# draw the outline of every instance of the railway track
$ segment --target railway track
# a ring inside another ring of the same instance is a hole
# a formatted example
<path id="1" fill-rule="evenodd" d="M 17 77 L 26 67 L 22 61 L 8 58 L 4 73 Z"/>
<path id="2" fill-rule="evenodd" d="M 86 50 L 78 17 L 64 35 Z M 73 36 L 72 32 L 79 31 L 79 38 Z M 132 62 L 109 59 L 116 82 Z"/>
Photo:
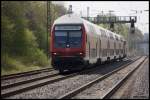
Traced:
<path id="1" fill-rule="evenodd" d="M 1 94 L 2 98 L 4 98 L 12 96 L 17 94 L 22 93 L 29 90 L 39 87 L 49 84 L 51 84 L 58 81 L 63 80 L 67 78 L 75 76 L 79 74 L 80 73 L 91 71 L 91 69 L 87 69 L 87 70 L 79 72 L 64 76 L 65 75 L 53 74 L 48 76 L 44 76 L 37 78 L 25 81 L 23 81 L 16 83 L 4 86 L 5 87 L 1 87 L 2 91 L 1 91 L 2 93 Z"/>
<path id="2" fill-rule="evenodd" d="M 63 80 L 67 78 L 72 77 L 80 73 L 86 72 L 84 71 L 80 71 L 82 72 L 78 72 L 71 74 L 63 76 L 65 75 L 59 75 L 59 73 L 57 73 L 49 75 L 36 78 L 35 78 L 28 80 L 24 81 L 24 80 L 20 82 L 12 83 L 14 84 L 5 85 L 1 86 L 2 93 L 1 94 L 2 98 L 8 97 L 14 95 L 30 90 L 35 88 L 43 86 L 49 84 L 51 84 L 58 81 Z M 91 70 L 89 69 L 85 70 L 87 71 Z M 4 91 L 7 90 L 9 91 Z"/>
<path id="3" fill-rule="evenodd" d="M 25 72 L 13 74 L 1 76 L 1 81 L 10 79 L 15 78 L 23 77 L 24 76 L 28 76 L 41 73 L 46 72 L 53 71 L 55 69 L 51 68 L 44 68 L 46 69 L 37 70 Z"/>
<path id="4" fill-rule="evenodd" d="M 74 98 L 72 99 L 76 98 L 76 96 L 84 91 L 85 91 L 91 87 L 91 89 L 93 85 L 100 82 L 100 83 L 105 80 L 112 76 L 114 74 L 118 73 L 123 70 L 129 66 L 134 65 L 132 64 L 136 64 L 136 67 L 131 71 L 126 74 L 128 75 L 126 75 L 118 82 L 109 89 L 104 93 L 103 94 L 101 97 L 98 98 L 102 99 L 109 98 L 121 85 L 137 68 L 146 60 L 146 56 L 145 58 L 139 58 L 135 60 L 132 62 L 126 64 L 121 67 L 117 68 L 119 69 L 113 70 L 113 71 L 106 74 L 102 76 L 101 76 L 94 80 L 89 82 L 89 83 L 83 85 L 78 88 L 76 88 L 76 89 L 69 92 L 59 97 L 58 99 L 63 99 Z"/>
<path id="5" fill-rule="evenodd" d="M 64 75 L 54 74 L 50 76 L 52 77 L 48 76 L 44 76 L 44 78 L 42 77 L 29 80 L 16 83 L 4 86 L 4 88 L 2 85 L 1 89 L 2 87 L 2 92 L 1 94 L 2 98 L 8 97 L 14 95 L 30 90 L 35 88 L 43 86 L 49 84 L 51 84 L 58 81 L 71 77 L 77 74 L 75 72 L 74 74 L 63 76 Z"/>
<path id="6" fill-rule="evenodd" d="M 3 85 L 1 86 L 1 90 L 2 90 L 14 87 L 28 83 L 34 82 L 40 80 L 49 78 L 54 77 L 59 75 L 59 73 L 57 72 L 55 73 L 54 73 L 42 76 L 34 78 L 28 79 L 29 80 L 24 80 L 17 82 L 11 83 L 13 84 Z"/>
<path id="7" fill-rule="evenodd" d="M 136 70 L 141 66 L 147 61 L 147 58 L 145 58 L 139 65 L 130 72 L 125 76 L 116 84 L 101 98 L 103 99 L 110 98 L 117 90 L 120 86 L 121 87 L 122 84 L 132 75 L 135 71 Z"/>

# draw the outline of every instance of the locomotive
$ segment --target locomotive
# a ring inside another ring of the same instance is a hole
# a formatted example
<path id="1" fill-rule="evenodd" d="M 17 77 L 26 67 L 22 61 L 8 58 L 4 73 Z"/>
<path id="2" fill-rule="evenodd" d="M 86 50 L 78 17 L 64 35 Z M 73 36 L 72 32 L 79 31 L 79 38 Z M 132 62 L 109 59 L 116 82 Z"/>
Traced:
<path id="1" fill-rule="evenodd" d="M 83 68 L 87 66 L 89 64 L 94 64 L 99 63 L 99 64 L 106 61 L 110 61 L 120 59 L 122 59 L 126 57 L 127 50 L 127 46 L 126 41 L 121 35 L 115 33 L 103 28 L 88 21 L 74 14 L 67 14 L 60 17 L 54 21 L 51 32 L 50 43 L 50 51 L 52 59 L 51 58 L 51 63 L 54 68 L 59 70 L 61 74 L 65 70 L 70 70 L 78 68 L 78 67 Z M 82 67 L 78 65 L 83 65 Z"/>

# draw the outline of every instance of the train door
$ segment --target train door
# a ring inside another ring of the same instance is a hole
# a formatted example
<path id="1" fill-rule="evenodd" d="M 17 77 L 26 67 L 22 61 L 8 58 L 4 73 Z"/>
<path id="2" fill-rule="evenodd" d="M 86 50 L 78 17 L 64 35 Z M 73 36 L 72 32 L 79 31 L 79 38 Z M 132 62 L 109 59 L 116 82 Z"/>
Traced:
<path id="1" fill-rule="evenodd" d="M 116 44 L 114 40 L 114 60 L 116 57 Z"/>
<path id="2" fill-rule="evenodd" d="M 97 56 L 98 52 L 98 40 L 96 43 L 96 58 L 98 58 L 98 54 Z"/>
<path id="3" fill-rule="evenodd" d="M 110 57 L 110 49 L 109 51 L 110 47 L 110 41 L 108 39 L 107 46 L 107 57 Z"/>
<path id="4" fill-rule="evenodd" d="M 126 41 L 124 41 L 123 44 L 123 56 L 126 56 Z"/>
<path id="5" fill-rule="evenodd" d="M 99 59 L 101 56 L 101 40 L 99 38 Z"/>
<path id="6" fill-rule="evenodd" d="M 121 44 L 119 40 L 119 57 L 121 57 Z"/>
<path id="7" fill-rule="evenodd" d="M 91 50 L 90 52 L 90 42 L 88 42 L 89 51 L 88 49 L 89 53 L 89 60 L 90 58 L 91 52 L 90 54 Z"/>

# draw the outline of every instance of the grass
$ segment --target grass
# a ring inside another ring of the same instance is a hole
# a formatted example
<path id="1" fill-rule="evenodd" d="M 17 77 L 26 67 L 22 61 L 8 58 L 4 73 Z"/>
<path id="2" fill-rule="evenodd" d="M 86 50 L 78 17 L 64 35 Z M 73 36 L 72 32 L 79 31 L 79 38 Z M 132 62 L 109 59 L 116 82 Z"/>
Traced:
<path id="1" fill-rule="evenodd" d="M 31 66 L 29 67 L 16 67 L 19 69 L 15 70 L 17 69 L 7 70 L 6 70 L 2 68 L 2 71 L 1 76 L 6 75 L 18 73 L 31 71 L 35 70 L 44 69 L 42 67 L 36 66 Z M 49 67 L 44 67 L 47 68 Z"/>
<path id="2" fill-rule="evenodd" d="M 2 58 L 1 63 L 2 61 L 1 66 L 1 76 L 6 75 L 18 73 L 30 71 L 37 70 L 45 68 L 51 68 L 52 67 L 50 63 L 50 61 L 51 59 L 48 60 L 45 66 L 38 65 L 33 63 L 24 63 L 23 60 L 24 59 L 11 57 L 7 55 L 6 54 L 4 58 L 4 56 L 0 57 Z"/>

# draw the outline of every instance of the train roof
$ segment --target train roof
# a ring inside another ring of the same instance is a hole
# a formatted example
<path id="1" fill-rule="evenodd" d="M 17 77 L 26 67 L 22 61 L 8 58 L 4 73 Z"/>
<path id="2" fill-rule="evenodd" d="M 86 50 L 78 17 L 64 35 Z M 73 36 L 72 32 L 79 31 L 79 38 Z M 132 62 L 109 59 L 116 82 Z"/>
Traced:
<path id="1" fill-rule="evenodd" d="M 55 20 L 54 24 L 73 24 L 71 23 L 78 24 L 83 24 L 83 19 L 78 16 L 74 14 L 67 14 L 65 15 L 64 15 Z"/>
<path id="2" fill-rule="evenodd" d="M 68 14 L 64 15 L 55 20 L 54 25 L 65 24 L 84 24 L 85 27 L 88 32 L 89 30 L 89 26 L 93 27 L 95 32 L 93 32 L 93 36 L 95 34 L 100 35 L 103 33 L 101 32 L 99 31 L 101 30 L 105 31 L 105 36 L 106 34 L 108 38 L 109 37 L 112 35 L 114 39 L 118 38 L 118 40 L 123 39 L 121 40 L 125 40 L 122 36 L 111 31 L 99 26 L 88 21 L 75 14 Z"/>

